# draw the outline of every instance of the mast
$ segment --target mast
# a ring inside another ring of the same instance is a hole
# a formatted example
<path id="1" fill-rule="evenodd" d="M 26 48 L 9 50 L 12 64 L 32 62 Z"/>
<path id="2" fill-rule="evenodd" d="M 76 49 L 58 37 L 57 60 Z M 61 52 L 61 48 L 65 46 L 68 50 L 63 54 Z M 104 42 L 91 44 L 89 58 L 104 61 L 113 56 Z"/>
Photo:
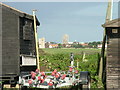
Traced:
<path id="1" fill-rule="evenodd" d="M 109 0 L 108 2 L 108 6 L 106 16 L 106 21 L 104 22 L 108 22 L 113 19 L 112 18 L 113 5 L 113 0 Z"/>
<path id="2" fill-rule="evenodd" d="M 34 22 L 34 27 L 35 39 L 36 50 L 37 62 L 37 68 L 40 69 L 39 60 L 39 54 L 38 47 L 38 43 L 37 30 L 36 21 L 36 17 L 35 12 L 38 10 L 33 10 L 33 14 Z"/>
<path id="3" fill-rule="evenodd" d="M 105 50 L 106 38 L 106 30 L 104 28 L 103 39 L 101 53 L 100 65 L 99 68 L 100 66 L 99 70 L 99 78 L 102 80 L 103 67 L 103 63 L 105 54 Z M 112 14 L 113 4 L 113 0 L 108 0 L 108 4 L 106 16 L 105 23 L 110 21 L 111 19 L 112 21 Z"/>

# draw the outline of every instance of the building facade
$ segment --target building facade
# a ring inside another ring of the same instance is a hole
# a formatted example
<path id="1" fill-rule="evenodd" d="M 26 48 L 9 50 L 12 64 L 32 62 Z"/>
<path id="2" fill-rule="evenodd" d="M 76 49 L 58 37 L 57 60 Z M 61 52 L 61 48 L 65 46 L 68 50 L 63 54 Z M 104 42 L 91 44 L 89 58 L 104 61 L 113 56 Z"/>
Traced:
<path id="1" fill-rule="evenodd" d="M 115 89 L 119 90 L 120 88 L 120 18 L 118 19 L 116 19 L 108 22 L 103 25 L 104 29 L 105 27 L 107 38 L 107 49 L 106 64 L 106 84 L 107 90 L 108 90 L 112 89 L 111 90 Z"/>
<path id="2" fill-rule="evenodd" d="M 39 48 L 45 48 L 45 38 L 43 37 L 44 38 L 40 38 L 39 41 Z"/>
<path id="3" fill-rule="evenodd" d="M 68 44 L 69 40 L 69 37 L 66 33 L 63 37 L 62 44 Z"/>
<path id="4" fill-rule="evenodd" d="M 0 53 L 1 57 L 0 62 L 0 71 L 2 71 L 2 79 L 6 80 L 6 76 L 7 78 L 7 80 L 11 80 L 11 78 L 15 79 L 17 77 L 23 72 L 29 72 L 36 69 L 37 68 L 36 55 L 35 43 L 34 26 L 34 21 L 33 16 L 26 13 L 18 10 L 2 3 L 0 3 L 0 14 L 2 17 L 2 24 L 0 24 L 2 28 L 1 27 L 0 40 L 0 45 L 1 49 Z M 40 24 L 37 18 L 36 17 L 36 22 L 37 26 L 40 25 Z"/>

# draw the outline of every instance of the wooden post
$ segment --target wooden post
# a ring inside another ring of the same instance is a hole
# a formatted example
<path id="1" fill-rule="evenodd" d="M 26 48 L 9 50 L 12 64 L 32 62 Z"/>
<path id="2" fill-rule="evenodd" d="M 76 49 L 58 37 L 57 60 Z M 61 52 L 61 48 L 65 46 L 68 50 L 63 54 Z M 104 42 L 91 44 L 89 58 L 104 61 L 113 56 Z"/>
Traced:
<path id="1" fill-rule="evenodd" d="M 39 60 L 39 54 L 38 47 L 38 43 L 37 30 L 36 21 L 36 17 L 35 12 L 38 10 L 33 10 L 33 14 L 34 22 L 34 27 L 35 39 L 36 50 L 37 62 L 37 68 L 40 69 Z"/>
<path id="2" fill-rule="evenodd" d="M 79 60 L 77 58 L 77 71 L 79 68 Z"/>
<path id="3" fill-rule="evenodd" d="M 103 68 L 103 63 L 105 54 L 104 56 L 105 52 L 105 48 L 106 40 L 106 30 L 104 28 L 103 39 L 103 40 L 101 52 L 101 56 L 99 70 L 99 79 L 102 80 Z M 112 10 L 113 4 L 113 0 L 108 0 L 108 6 L 106 15 L 106 19 L 105 22 L 110 22 L 108 21 L 112 20 Z"/>
<path id="4" fill-rule="evenodd" d="M 106 34 L 104 33 L 103 43 L 102 43 L 101 56 L 99 69 L 99 79 L 102 79 L 103 67 L 103 63 L 105 55 L 103 54 L 105 54 L 105 50 L 106 38 Z M 105 30 L 104 29 L 104 31 L 105 31 Z"/>

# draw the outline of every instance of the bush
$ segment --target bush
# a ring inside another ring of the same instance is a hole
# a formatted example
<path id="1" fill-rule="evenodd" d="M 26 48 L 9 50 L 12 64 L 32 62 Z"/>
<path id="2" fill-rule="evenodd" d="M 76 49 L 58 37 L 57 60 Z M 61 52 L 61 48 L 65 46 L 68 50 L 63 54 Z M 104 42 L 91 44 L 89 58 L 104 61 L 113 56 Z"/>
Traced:
<path id="1" fill-rule="evenodd" d="M 53 54 L 47 53 L 40 56 L 40 66 L 46 66 L 46 71 L 54 71 L 52 70 L 57 69 L 59 71 L 68 71 L 69 68 L 67 67 L 70 66 L 70 53 L 66 52 L 68 53 L 63 52 L 65 53 L 51 53 Z M 75 66 L 77 66 L 77 60 L 79 63 L 79 69 L 77 70 L 82 71 L 89 71 L 91 75 L 91 77 L 92 81 L 91 79 L 92 84 L 91 87 L 93 88 L 97 88 L 98 77 L 97 72 L 98 74 L 98 54 L 96 53 L 91 53 L 86 55 L 86 60 L 88 61 L 84 62 L 86 61 L 82 61 L 82 57 L 83 57 L 82 53 L 75 53 L 74 57 L 75 61 Z"/>

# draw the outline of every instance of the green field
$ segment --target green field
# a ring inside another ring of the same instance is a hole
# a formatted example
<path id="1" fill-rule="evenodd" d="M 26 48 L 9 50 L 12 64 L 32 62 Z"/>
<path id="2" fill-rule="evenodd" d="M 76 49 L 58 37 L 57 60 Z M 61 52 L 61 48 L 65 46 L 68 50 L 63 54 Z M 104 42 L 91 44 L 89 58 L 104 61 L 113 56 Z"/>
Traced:
<path id="1" fill-rule="evenodd" d="M 41 49 L 39 50 L 40 56 L 40 61 L 41 71 L 54 71 L 52 70 L 57 69 L 59 71 L 68 71 L 69 68 L 67 67 L 70 66 L 70 54 L 71 52 L 75 54 L 74 55 L 75 64 L 73 65 L 77 66 L 77 62 L 79 62 L 78 66 L 79 67 L 75 69 L 78 69 L 80 71 L 88 71 L 91 73 L 91 77 L 92 81 L 91 79 L 92 86 L 90 87 L 95 88 L 97 88 L 98 76 L 98 66 L 100 49 L 73 49 L 61 48 L 63 49 L 58 48 L 54 48 L 50 49 L 51 48 L 44 48 L 46 49 Z M 84 61 L 83 60 L 83 53 L 85 53 L 85 60 L 87 60 L 86 62 Z"/>
<path id="2" fill-rule="evenodd" d="M 70 54 L 71 52 L 75 54 L 81 54 L 83 52 L 87 53 L 85 54 L 90 54 L 99 53 L 100 51 L 100 49 L 83 49 L 77 48 L 79 49 L 71 48 L 44 48 L 46 49 L 41 49 L 45 51 L 45 53 L 52 54 Z"/>

